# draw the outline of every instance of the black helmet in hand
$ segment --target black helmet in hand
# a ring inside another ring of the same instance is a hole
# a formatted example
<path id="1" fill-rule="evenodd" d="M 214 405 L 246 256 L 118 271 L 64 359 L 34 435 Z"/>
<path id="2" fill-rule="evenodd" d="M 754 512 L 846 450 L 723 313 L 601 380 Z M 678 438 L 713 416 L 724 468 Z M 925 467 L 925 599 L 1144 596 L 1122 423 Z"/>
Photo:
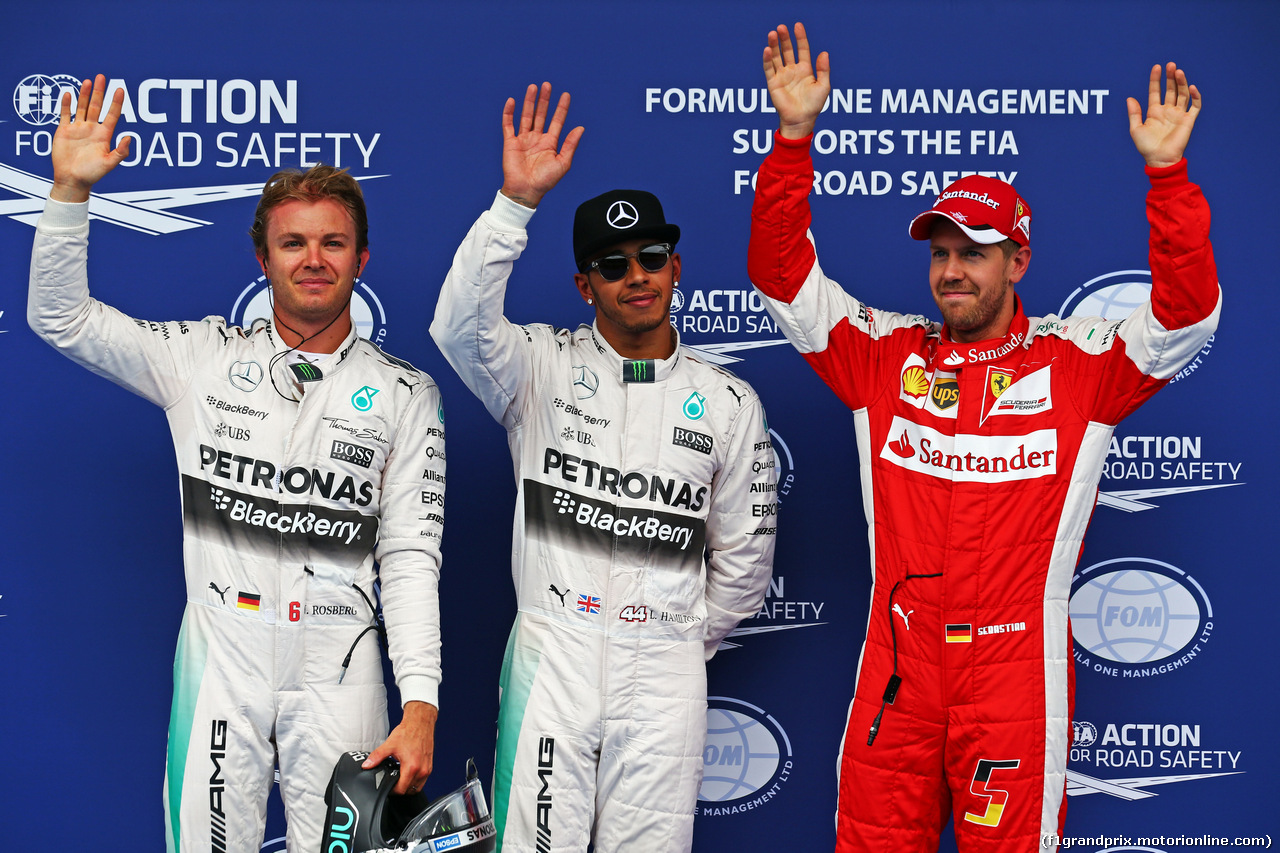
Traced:
<path id="1" fill-rule="evenodd" d="M 496 847 L 496 831 L 486 803 L 473 760 L 467 760 L 467 783 L 448 795 L 432 800 L 423 794 L 396 795 L 392 793 L 399 776 L 399 764 L 392 758 L 367 771 L 361 766 L 369 753 L 349 752 L 338 758 L 325 798 L 327 810 L 320 853 L 362 853 L 373 850 L 397 848 L 413 853 L 432 853 L 457 850 L 469 853 L 491 853 Z"/>

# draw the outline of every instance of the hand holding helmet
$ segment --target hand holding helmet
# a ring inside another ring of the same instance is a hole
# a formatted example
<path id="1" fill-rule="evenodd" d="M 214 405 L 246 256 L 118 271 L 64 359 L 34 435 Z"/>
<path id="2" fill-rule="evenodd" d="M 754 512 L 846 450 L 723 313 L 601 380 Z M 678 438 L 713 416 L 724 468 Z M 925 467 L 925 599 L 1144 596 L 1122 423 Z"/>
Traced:
<path id="1" fill-rule="evenodd" d="M 467 761 L 467 781 L 462 787 L 433 801 L 421 793 L 398 795 L 392 793 L 400 774 L 399 764 L 391 758 L 366 771 L 361 765 L 368 753 L 348 752 L 338 759 L 325 798 L 327 810 L 320 853 L 366 853 L 370 851 L 393 850 L 415 853 L 443 850 L 465 850 L 471 853 L 492 853 L 496 844 L 496 833 L 473 760 Z"/>

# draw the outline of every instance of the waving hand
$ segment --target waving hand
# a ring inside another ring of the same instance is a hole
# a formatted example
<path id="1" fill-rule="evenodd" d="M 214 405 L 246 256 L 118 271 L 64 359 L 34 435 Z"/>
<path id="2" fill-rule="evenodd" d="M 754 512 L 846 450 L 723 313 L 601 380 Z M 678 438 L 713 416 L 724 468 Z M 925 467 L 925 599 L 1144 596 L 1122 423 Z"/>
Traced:
<path id="1" fill-rule="evenodd" d="M 798 21 L 795 26 L 797 52 L 785 25 L 780 25 L 768 35 L 768 43 L 763 54 L 763 65 L 770 98 L 779 116 L 780 133 L 786 138 L 799 139 L 812 133 L 816 120 L 831 90 L 829 55 L 825 52 L 818 55 L 815 63 L 811 65 L 810 50 L 805 28 Z"/>
<path id="2" fill-rule="evenodd" d="M 527 89 L 517 130 L 514 119 L 515 99 L 508 98 L 503 113 L 503 194 L 527 207 L 534 208 L 545 194 L 567 173 L 584 128 L 580 126 L 569 131 L 558 151 L 559 137 L 565 123 L 570 100 L 569 93 L 562 93 L 548 126 L 544 129 L 552 89 L 550 82 L 544 82 L 540 90 L 532 84 Z"/>
<path id="3" fill-rule="evenodd" d="M 1153 66 L 1149 80 L 1147 116 L 1143 122 L 1141 106 L 1135 98 L 1127 98 L 1131 138 L 1149 166 L 1160 167 L 1172 165 L 1181 160 L 1193 126 L 1201 108 L 1201 97 L 1197 87 L 1188 84 L 1184 71 L 1177 68 L 1175 63 L 1169 62 L 1165 70 L 1166 86 L 1163 101 L 1160 94 L 1161 65 Z"/>
<path id="4" fill-rule="evenodd" d="M 96 119 L 101 113 L 106 87 L 105 77 L 99 73 L 93 81 L 85 80 L 82 84 L 73 121 L 70 109 L 70 93 L 64 93 L 60 103 L 60 119 L 52 144 L 52 157 L 54 184 L 50 194 L 56 201 L 81 202 L 88 200 L 92 186 L 127 157 L 131 138 L 126 135 L 114 149 L 111 142 L 123 102 L 123 88 L 116 91 L 104 120 L 100 124 Z"/>

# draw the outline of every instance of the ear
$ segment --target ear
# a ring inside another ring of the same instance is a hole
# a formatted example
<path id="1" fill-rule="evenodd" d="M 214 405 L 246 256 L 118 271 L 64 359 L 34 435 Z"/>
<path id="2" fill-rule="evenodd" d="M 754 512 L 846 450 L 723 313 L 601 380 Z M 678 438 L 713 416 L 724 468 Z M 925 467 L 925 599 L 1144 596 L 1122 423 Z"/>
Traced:
<path id="1" fill-rule="evenodd" d="M 367 246 L 359 254 L 359 258 L 356 273 L 357 276 L 365 270 L 369 261 L 370 253 Z"/>
<path id="2" fill-rule="evenodd" d="M 681 259 L 679 253 L 673 253 L 670 260 L 673 283 L 679 282 L 681 278 Z"/>
<path id="3" fill-rule="evenodd" d="M 267 274 L 267 255 L 265 251 L 259 253 L 255 253 L 255 256 L 258 261 L 263 274 L 265 277 Z"/>
<path id="4" fill-rule="evenodd" d="M 588 274 L 581 273 L 577 273 L 573 276 L 575 285 L 584 301 L 590 303 L 594 298 L 594 294 L 590 287 Z"/>
<path id="5" fill-rule="evenodd" d="M 1021 246 L 1009 260 L 1009 272 L 1008 277 L 1010 282 L 1016 284 L 1025 274 L 1029 266 L 1031 255 L 1031 249 L 1027 246 Z"/>

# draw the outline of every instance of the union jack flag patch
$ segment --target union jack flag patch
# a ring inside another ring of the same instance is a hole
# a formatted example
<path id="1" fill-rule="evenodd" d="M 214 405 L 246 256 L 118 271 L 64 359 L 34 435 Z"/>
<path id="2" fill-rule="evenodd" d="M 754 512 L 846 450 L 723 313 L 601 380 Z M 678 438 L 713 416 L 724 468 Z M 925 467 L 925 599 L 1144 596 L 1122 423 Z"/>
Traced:
<path id="1" fill-rule="evenodd" d="M 576 610 L 589 614 L 595 614 L 599 612 L 600 608 L 600 598 L 595 596 L 583 595 L 579 595 Z"/>

